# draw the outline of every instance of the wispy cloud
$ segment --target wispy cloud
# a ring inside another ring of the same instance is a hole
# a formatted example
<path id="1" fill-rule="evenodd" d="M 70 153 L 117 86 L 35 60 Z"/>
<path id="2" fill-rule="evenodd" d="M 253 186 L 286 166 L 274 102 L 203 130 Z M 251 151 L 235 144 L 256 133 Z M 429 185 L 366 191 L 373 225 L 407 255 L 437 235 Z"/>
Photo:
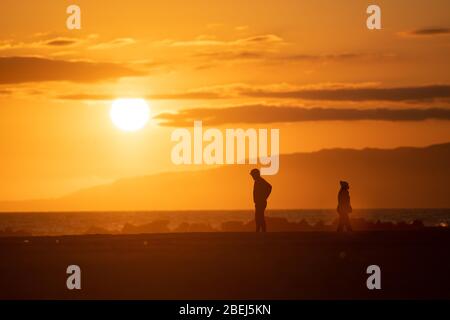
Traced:
<path id="1" fill-rule="evenodd" d="M 37 40 L 33 39 L 34 41 L 29 42 L 10 40 L 6 40 L 0 41 L 0 51 L 26 50 L 45 49 L 56 49 L 62 47 L 74 46 L 82 43 L 84 40 L 76 38 L 58 37 L 54 38 Z"/>
<path id="2" fill-rule="evenodd" d="M 259 45 L 276 45 L 285 44 L 285 41 L 279 36 L 272 34 L 264 34 L 262 35 L 256 35 L 248 37 L 231 40 L 223 40 L 217 39 L 212 36 L 201 35 L 194 39 L 190 40 L 165 40 L 158 42 L 158 44 L 167 46 L 176 47 L 215 47 L 213 46 L 220 47 L 250 46 Z"/>
<path id="3" fill-rule="evenodd" d="M 207 50 L 195 53 L 194 57 L 205 59 L 209 61 L 223 62 L 224 61 L 228 62 L 250 60 L 259 61 L 267 63 L 285 63 L 308 62 L 340 62 L 362 60 L 360 61 L 375 60 L 379 61 L 382 59 L 392 59 L 397 56 L 393 54 L 369 53 L 356 53 L 344 52 L 340 53 L 318 54 L 288 53 L 283 53 L 265 50 L 241 48 L 237 49 L 223 50 L 214 50 L 216 51 Z"/>
<path id="4" fill-rule="evenodd" d="M 139 76 L 144 75 L 140 72 L 120 64 L 85 61 L 79 61 L 50 59 L 39 57 L 35 57 L 13 56 L 14 57 L 0 57 L 0 84 L 14 84 L 30 82 L 59 81 L 86 82 L 93 82 L 117 79 L 122 77 Z"/>
<path id="5" fill-rule="evenodd" d="M 94 50 L 102 50 L 107 49 L 118 48 L 134 44 L 137 42 L 134 38 L 119 38 L 104 42 L 100 42 L 90 46 L 89 49 Z"/>
<path id="6" fill-rule="evenodd" d="M 107 101 L 115 99 L 116 97 L 112 95 L 102 94 L 69 94 L 65 95 L 61 95 L 57 96 L 57 99 L 66 100 L 74 100 L 93 101 Z"/>
<path id="7" fill-rule="evenodd" d="M 211 92 L 185 92 L 187 93 L 165 94 L 157 94 L 149 96 L 150 99 L 154 99 L 163 100 L 168 99 L 189 100 L 195 100 L 212 99 L 216 99 L 227 98 L 219 93 Z"/>
<path id="8" fill-rule="evenodd" d="M 187 93 L 163 94 L 157 94 L 148 96 L 147 98 L 157 100 L 166 100 L 170 99 L 189 100 L 200 100 L 207 99 L 205 100 L 215 99 L 219 99 L 223 97 L 219 93 L 207 92 L 185 92 Z M 72 100 L 95 101 L 106 101 L 115 99 L 116 96 L 112 95 L 104 94 L 67 94 L 63 95 L 60 95 L 55 98 L 65 100 Z"/>
<path id="9" fill-rule="evenodd" d="M 150 94 L 146 98 L 158 100 L 207 100 L 224 99 L 245 98 L 264 99 L 317 101 L 344 102 L 374 102 L 383 101 L 396 103 L 399 102 L 423 102 L 439 100 L 447 101 L 450 97 L 450 85 L 407 86 L 403 87 L 380 87 L 373 83 L 352 83 L 346 84 L 339 83 L 335 84 L 331 83 L 298 87 L 287 84 L 260 86 L 255 86 L 244 84 L 234 84 L 201 88 L 183 92 Z M 94 94 L 76 94 L 68 94 L 59 96 L 60 99 L 77 100 L 104 100 L 105 96 Z"/>
<path id="10" fill-rule="evenodd" d="M 20 50 L 29 52 L 29 50 L 39 49 L 58 50 L 63 47 L 75 47 L 75 46 L 92 50 L 110 49 L 119 48 L 137 43 L 137 41 L 133 38 L 120 38 L 104 41 L 99 39 L 97 35 L 89 35 L 79 38 L 67 36 L 60 36 L 48 34 L 39 34 L 31 39 L 33 41 L 16 41 L 11 39 L 0 41 L 0 51 Z"/>
<path id="11" fill-rule="evenodd" d="M 344 109 L 330 108 L 307 108 L 291 106 L 277 106 L 256 104 L 258 105 L 245 105 L 223 108 L 199 108 L 182 110 L 177 113 L 161 113 L 155 118 L 161 121 L 160 125 L 167 126 L 190 126 L 194 120 L 203 120 L 206 125 L 242 124 L 269 123 L 316 121 L 352 121 L 365 120 L 388 121 L 421 121 L 429 119 L 450 120 L 450 109 L 441 109 L 437 108 L 423 109 L 389 109 L 385 108 L 367 109 L 362 109 L 348 108 Z"/>

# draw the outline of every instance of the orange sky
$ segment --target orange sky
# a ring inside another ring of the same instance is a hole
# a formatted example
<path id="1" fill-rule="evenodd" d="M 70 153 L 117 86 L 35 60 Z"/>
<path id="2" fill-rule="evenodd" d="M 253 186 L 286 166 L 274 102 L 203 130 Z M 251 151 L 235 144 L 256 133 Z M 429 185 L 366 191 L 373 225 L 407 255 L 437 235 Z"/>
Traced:
<path id="1" fill-rule="evenodd" d="M 133 133 L 122 132 L 112 125 L 108 114 L 112 99 L 123 97 L 147 98 L 153 114 L 163 120 L 166 113 L 202 108 L 204 113 L 214 115 L 217 109 L 230 109 L 230 119 L 242 119 L 238 123 L 220 117 L 219 127 L 259 127 L 281 128 L 281 153 L 317 150 L 334 147 L 364 148 L 371 147 L 421 146 L 450 141 L 450 128 L 448 120 L 431 119 L 412 121 L 385 119 L 381 121 L 367 119 L 354 121 L 336 120 L 254 122 L 239 107 L 251 105 L 260 108 L 262 117 L 268 105 L 283 108 L 325 108 L 358 110 L 372 108 L 405 109 L 450 108 L 450 3 L 446 0 L 417 1 L 413 0 L 375 1 L 382 9 L 382 30 L 369 31 L 365 24 L 368 1 L 295 0 L 241 1 L 106 1 L 2 0 L 0 15 L 0 148 L 2 159 L 0 170 L 0 201 L 59 196 L 84 187 L 111 181 L 119 178 L 180 169 L 171 164 L 170 158 L 172 126 L 163 126 L 155 119 L 143 130 Z M 66 6 L 77 3 L 82 11 L 82 30 L 66 30 Z"/>

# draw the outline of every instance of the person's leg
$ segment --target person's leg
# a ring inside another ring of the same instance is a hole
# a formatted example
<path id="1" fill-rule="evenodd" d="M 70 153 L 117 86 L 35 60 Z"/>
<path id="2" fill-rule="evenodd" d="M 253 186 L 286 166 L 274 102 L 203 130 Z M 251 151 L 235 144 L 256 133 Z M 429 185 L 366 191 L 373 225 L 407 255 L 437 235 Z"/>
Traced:
<path id="1" fill-rule="evenodd" d="M 262 232 L 266 232 L 266 228 L 265 215 L 266 204 L 264 204 L 261 208 L 261 222 Z"/>
<path id="2" fill-rule="evenodd" d="M 345 224 L 347 231 L 351 232 L 352 230 L 352 229 L 349 216 L 347 213 L 345 216 Z"/>
<path id="3" fill-rule="evenodd" d="M 256 232 L 259 232 L 261 226 L 259 208 L 256 204 L 255 209 L 255 218 Z"/>
<path id="4" fill-rule="evenodd" d="M 255 218 L 256 228 L 256 232 L 265 232 L 266 229 L 264 216 L 264 212 L 266 205 L 264 204 L 257 204 L 255 207 Z"/>
<path id="5" fill-rule="evenodd" d="M 262 232 L 266 232 L 266 224 L 264 216 L 264 213 L 263 213 L 260 219 L 261 219 L 260 226 L 261 226 L 261 230 Z"/>
<path id="6" fill-rule="evenodd" d="M 337 232 L 342 232 L 343 230 L 343 224 L 344 226 L 343 220 L 343 216 L 340 214 L 339 213 L 338 224 Z"/>

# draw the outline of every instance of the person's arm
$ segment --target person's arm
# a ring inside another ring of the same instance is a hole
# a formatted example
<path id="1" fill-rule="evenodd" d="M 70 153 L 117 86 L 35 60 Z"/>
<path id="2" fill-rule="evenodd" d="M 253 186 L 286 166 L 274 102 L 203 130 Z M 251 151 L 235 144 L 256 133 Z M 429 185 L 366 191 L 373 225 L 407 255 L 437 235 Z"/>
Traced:
<path id="1" fill-rule="evenodd" d="M 270 196 L 272 189 L 272 185 L 266 181 L 266 188 L 267 192 L 266 199 Z"/>
<path id="2" fill-rule="evenodd" d="M 352 212 L 352 208 L 350 199 L 350 195 L 348 191 L 347 195 L 348 199 L 347 197 L 348 201 L 348 208 L 350 214 Z"/>

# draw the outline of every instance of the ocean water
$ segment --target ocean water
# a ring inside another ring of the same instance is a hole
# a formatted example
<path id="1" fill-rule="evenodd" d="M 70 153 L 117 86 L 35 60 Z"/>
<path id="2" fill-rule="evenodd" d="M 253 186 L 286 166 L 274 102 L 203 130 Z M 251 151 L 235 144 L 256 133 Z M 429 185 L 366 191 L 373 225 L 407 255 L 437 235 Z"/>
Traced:
<path id="1" fill-rule="evenodd" d="M 9 213 L 0 213 L 0 234 L 3 229 L 22 230 L 37 235 L 61 235 L 84 234 L 92 227 L 102 228 L 112 231 L 120 231 L 125 224 L 141 225 L 158 220 L 166 220 L 170 221 L 169 227 L 173 228 L 184 222 L 189 223 L 206 223 L 217 228 L 222 222 L 231 221 L 248 221 L 253 219 L 253 211 L 247 211 L 171 211 L 159 212 L 155 211 L 139 212 L 128 211 L 124 212 L 65 212 Z M 365 219 L 369 221 L 398 222 L 411 222 L 415 220 L 421 220 L 426 226 L 449 225 L 450 221 L 450 209 L 360 209 L 353 212 L 351 217 Z M 332 210 L 302 210 L 269 210 L 265 213 L 270 217 L 283 217 L 290 221 L 295 222 L 305 220 L 310 223 L 321 221 L 329 225 L 336 217 L 336 212 Z"/>

